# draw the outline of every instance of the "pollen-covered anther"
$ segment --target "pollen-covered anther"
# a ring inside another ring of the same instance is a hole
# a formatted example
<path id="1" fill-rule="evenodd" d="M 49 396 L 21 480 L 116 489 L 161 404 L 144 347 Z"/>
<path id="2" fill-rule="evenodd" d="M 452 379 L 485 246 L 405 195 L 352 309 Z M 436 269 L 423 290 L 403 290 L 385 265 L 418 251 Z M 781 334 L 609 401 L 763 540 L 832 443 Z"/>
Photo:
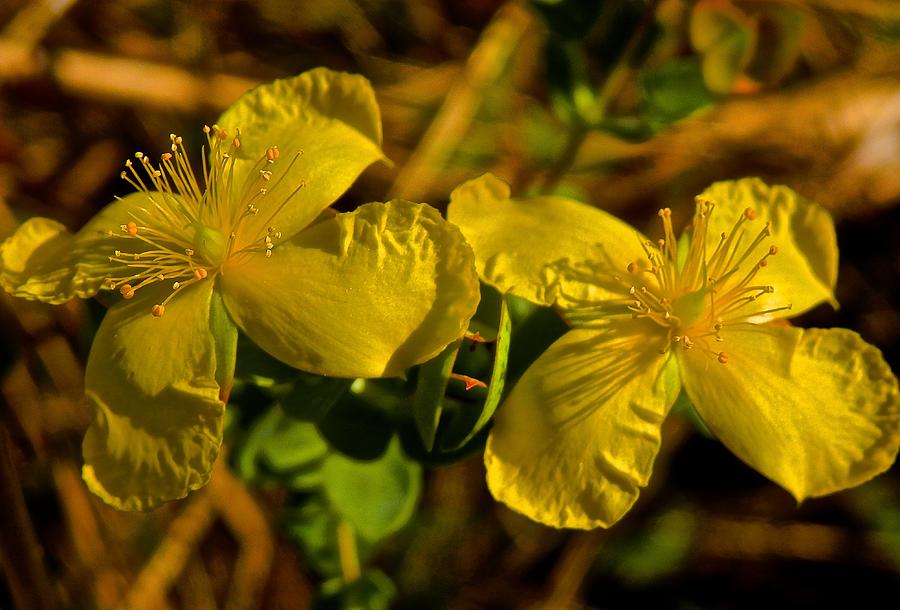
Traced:
<path id="1" fill-rule="evenodd" d="M 129 284 L 124 284 L 119 289 L 121 296 L 126 299 L 130 299 L 134 297 L 135 291 L 133 287 Z"/>
<path id="2" fill-rule="evenodd" d="M 768 251 L 770 255 L 776 255 L 778 252 L 779 251 L 777 246 L 773 245 L 769 247 L 769 251 Z"/>
<path id="3" fill-rule="evenodd" d="M 232 140 L 232 145 L 235 149 L 240 148 L 241 144 L 240 140 L 237 137 Z"/>
<path id="4" fill-rule="evenodd" d="M 170 153 L 166 152 L 161 155 L 161 160 L 164 162 L 170 161 L 173 157 L 174 156 Z"/>
<path id="5" fill-rule="evenodd" d="M 123 226 L 124 231 L 131 236 L 135 236 L 139 233 L 139 229 L 136 223 L 131 221 Z"/>
<path id="6" fill-rule="evenodd" d="M 265 153 L 268 163 L 273 163 L 280 157 L 280 152 L 277 146 L 274 146 L 267 148 Z"/>
<path id="7" fill-rule="evenodd" d="M 757 216 L 756 212 L 751 208 L 750 209 L 749 207 L 745 209 L 743 213 L 744 217 L 748 220 L 754 220 Z"/>
<path id="8" fill-rule="evenodd" d="M 155 304 L 151 309 L 151 313 L 153 316 L 158 318 L 163 316 L 165 312 L 165 306 L 161 304 Z"/>
<path id="9" fill-rule="evenodd" d="M 638 265 L 634 262 L 630 262 L 626 267 L 627 272 L 630 273 L 636 273 L 638 270 Z"/>
<path id="10" fill-rule="evenodd" d="M 208 277 L 208 273 L 206 269 L 201 267 L 199 267 L 194 269 L 194 274 L 195 279 L 200 280 L 204 279 Z"/>
<path id="11" fill-rule="evenodd" d="M 717 361 L 721 364 L 727 364 L 729 360 L 729 355 L 725 352 L 719 352 L 717 355 Z"/>

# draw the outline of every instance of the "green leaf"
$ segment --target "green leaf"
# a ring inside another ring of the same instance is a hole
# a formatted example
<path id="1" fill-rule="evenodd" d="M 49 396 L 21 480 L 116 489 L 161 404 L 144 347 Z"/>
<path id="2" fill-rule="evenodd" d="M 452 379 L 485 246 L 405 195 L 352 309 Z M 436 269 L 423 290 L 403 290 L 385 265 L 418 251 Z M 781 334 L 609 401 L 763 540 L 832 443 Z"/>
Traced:
<path id="1" fill-rule="evenodd" d="M 261 418 L 256 421 L 246 439 L 236 453 L 236 472 L 245 480 L 256 483 L 260 483 L 272 478 L 271 472 L 288 476 L 292 472 L 316 463 L 324 458 L 328 451 L 328 446 L 320 436 L 313 424 L 293 420 L 286 417 L 280 405 L 275 404 Z"/>
<path id="2" fill-rule="evenodd" d="M 691 15 L 690 34 L 692 46 L 703 56 L 702 69 L 704 80 L 711 91 L 724 94 L 730 93 L 739 76 L 749 63 L 756 49 L 757 35 L 755 22 L 735 6 L 711 1 L 697 3 Z"/>
<path id="3" fill-rule="evenodd" d="M 443 400 L 448 381 L 461 343 L 461 339 L 447 346 L 444 351 L 435 358 L 419 367 L 418 379 L 413 407 L 413 415 L 419 433 L 426 448 L 431 451 L 434 445 L 435 436 L 442 411 Z"/>
<path id="4" fill-rule="evenodd" d="M 396 439 L 380 459 L 366 462 L 348 458 L 338 453 L 329 454 L 322 466 L 324 485 L 324 494 L 335 513 L 351 524 L 361 537 L 371 543 L 375 543 L 403 527 L 413 515 L 421 490 L 422 467 L 406 458 Z"/>
<path id="5" fill-rule="evenodd" d="M 804 28 L 804 13 L 787 6 L 772 5 L 763 7 L 759 15 L 757 52 L 747 70 L 748 74 L 761 82 L 774 82 L 786 76 L 793 68 L 800 54 Z"/>
<path id="6" fill-rule="evenodd" d="M 292 368 L 270 355 L 244 334 L 240 332 L 237 348 L 237 363 L 235 373 L 237 379 L 267 390 L 272 390 L 282 384 L 289 383 L 297 376 L 297 370 Z"/>
<path id="7" fill-rule="evenodd" d="M 513 321 L 512 345 L 516 347 L 510 352 L 506 378 L 508 383 L 514 383 L 524 372 L 551 344 L 568 330 L 568 326 L 553 309 L 546 307 L 540 307 L 527 303 L 523 299 L 511 296 L 509 300 L 510 315 Z"/>
<path id="8" fill-rule="evenodd" d="M 679 414 L 689 421 L 699 433 L 706 437 L 711 439 L 715 438 L 697 413 L 692 402 L 686 392 L 682 391 L 679 395 L 672 407 L 671 412 Z"/>
<path id="9" fill-rule="evenodd" d="M 353 383 L 353 379 L 326 377 L 300 372 L 291 389 L 281 400 L 284 411 L 287 416 L 297 420 L 315 423 L 322 419 L 325 415 L 347 392 Z"/>
<path id="10" fill-rule="evenodd" d="M 304 557 L 317 573 L 327 576 L 336 576 L 342 573 L 338 548 L 337 531 L 340 520 L 324 497 L 316 495 L 308 499 L 301 505 L 287 507 L 282 514 L 282 526 L 288 537 L 301 547 Z M 355 534 L 358 555 L 361 561 L 366 560 L 372 551 L 371 545 Z"/>
<path id="11" fill-rule="evenodd" d="M 693 548 L 700 524 L 693 510 L 673 509 L 662 514 L 622 543 L 622 547 L 606 553 L 606 557 L 615 557 L 615 563 L 611 567 L 620 580 L 633 586 L 647 585 L 659 580 L 679 570 Z"/>
<path id="12" fill-rule="evenodd" d="M 443 439 L 442 447 L 449 449 L 458 449 L 470 441 L 490 420 L 501 400 L 505 386 L 506 372 L 509 356 L 509 349 L 512 331 L 511 321 L 506 296 L 501 299 L 500 308 L 499 326 L 493 367 L 485 401 L 479 411 L 470 410 L 461 411 L 459 416 L 454 420 L 454 424 L 460 423 L 456 426 L 452 426 Z M 471 419 L 473 414 L 477 414 L 473 423 Z M 462 439 L 458 438 L 462 432 Z"/>
<path id="13" fill-rule="evenodd" d="M 324 583 L 313 603 L 313 610 L 387 610 L 397 593 L 395 585 L 384 573 L 378 570 L 374 570 L 364 574 L 359 578 L 347 584 L 340 578 L 332 579 Z"/>
<path id="14" fill-rule="evenodd" d="M 604 3 L 600 2 L 586 2 L 582 0 L 532 0 L 531 5 L 544 20 L 553 37 L 565 39 L 578 39 L 586 37 L 590 32 L 599 16 Z"/>
<path id="15" fill-rule="evenodd" d="M 390 413 L 373 401 L 381 397 L 372 397 L 373 391 L 369 390 L 370 386 L 378 386 L 377 382 L 366 379 L 363 383 L 366 389 L 364 395 L 351 392 L 344 395 L 316 424 L 319 431 L 332 447 L 345 454 L 360 459 L 375 459 L 384 453 L 394 432 L 394 425 Z"/>
<path id="16" fill-rule="evenodd" d="M 646 107 L 647 120 L 657 130 L 688 116 L 694 112 L 713 103 L 716 97 L 707 88 L 704 81 L 700 64 L 695 56 L 671 61 L 655 69 L 643 72 L 640 78 L 640 83 Z"/>

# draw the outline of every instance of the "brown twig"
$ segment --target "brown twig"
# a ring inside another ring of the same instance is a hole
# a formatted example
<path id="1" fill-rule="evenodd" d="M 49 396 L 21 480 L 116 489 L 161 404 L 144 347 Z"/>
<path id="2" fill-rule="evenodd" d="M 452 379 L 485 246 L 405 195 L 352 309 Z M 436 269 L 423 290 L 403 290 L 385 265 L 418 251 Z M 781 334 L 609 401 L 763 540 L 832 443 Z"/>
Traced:
<path id="1" fill-rule="evenodd" d="M 269 578 L 274 550 L 274 542 L 264 513 L 248 490 L 230 472 L 222 455 L 215 466 L 207 491 L 214 508 L 239 544 L 240 550 L 236 563 L 225 610 L 249 610 L 259 605 L 261 593 Z"/>
<path id="2" fill-rule="evenodd" d="M 13 463 L 11 439 L 5 426 L 0 424 L 0 504 L 4 513 L 0 519 L 0 560 L 13 598 L 18 608 L 38 608 L 53 610 L 59 606 L 43 562 L 43 550 L 39 543 L 27 509 L 16 469 Z"/>
<path id="3" fill-rule="evenodd" d="M 517 2 L 508 2 L 499 9 L 470 55 L 463 72 L 456 83 L 450 90 L 432 122 L 397 177 L 388 198 L 399 197 L 418 201 L 427 194 L 429 188 L 468 130 L 486 92 L 499 78 L 508 64 L 515 50 L 533 22 L 530 12 Z"/>
<path id="4" fill-rule="evenodd" d="M 172 521 L 165 536 L 150 559 L 146 564 L 119 607 L 123 610 L 154 610 L 165 603 L 166 595 L 183 571 L 192 554 L 214 521 L 214 512 L 209 494 L 202 492 L 195 495 L 187 504 L 183 511 Z"/>

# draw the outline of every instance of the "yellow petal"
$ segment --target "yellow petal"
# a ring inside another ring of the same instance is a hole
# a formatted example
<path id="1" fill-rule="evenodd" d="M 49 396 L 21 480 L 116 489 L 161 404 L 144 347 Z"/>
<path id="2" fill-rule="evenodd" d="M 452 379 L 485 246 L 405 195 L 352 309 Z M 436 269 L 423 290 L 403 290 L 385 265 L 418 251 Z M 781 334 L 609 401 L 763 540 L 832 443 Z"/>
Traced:
<path id="1" fill-rule="evenodd" d="M 612 277 L 625 275 L 627 263 L 646 258 L 640 244 L 643 238 L 638 231 L 607 213 L 582 203 L 560 197 L 545 197 L 510 199 L 509 186 L 490 173 L 456 187 L 452 194 L 447 218 L 459 226 L 476 253 L 476 264 L 482 280 L 504 292 L 508 292 L 543 305 L 557 304 L 565 308 L 584 306 L 610 297 L 621 298 L 628 289 Z"/>
<path id="2" fill-rule="evenodd" d="M 715 344 L 729 355 L 725 366 L 700 349 L 678 350 L 684 386 L 697 411 L 712 432 L 741 459 L 792 493 L 798 499 L 822 495 L 857 485 L 886 470 L 893 463 L 900 441 L 900 398 L 897 381 L 877 349 L 863 341 L 856 333 L 845 329 L 809 329 L 745 325 L 727 330 L 724 342 Z"/>
<path id="3" fill-rule="evenodd" d="M 320 222 L 275 247 L 270 259 L 257 252 L 229 263 L 222 276 L 223 294 L 230 314 L 251 339 L 274 356 L 295 367 L 320 374 L 342 377 L 374 377 L 399 375 L 407 368 L 431 358 L 464 333 L 478 303 L 479 291 L 473 254 L 457 228 L 445 221 L 433 207 L 397 200 L 387 203 L 373 203 Z"/>
<path id="4" fill-rule="evenodd" d="M 156 319 L 148 313 L 156 295 L 153 290 L 141 291 L 133 301 L 125 301 L 111 308 L 101 325 L 91 349 L 86 374 L 86 393 L 93 412 L 93 420 L 83 442 L 83 476 L 90 489 L 108 503 L 123 510 L 147 510 L 165 501 L 182 497 L 206 483 L 222 441 L 224 403 L 219 400 L 219 388 L 215 380 L 216 360 L 212 334 L 209 329 L 211 282 L 204 282 L 187 288 L 167 305 L 165 315 Z"/>
<path id="5" fill-rule="evenodd" d="M 257 225 L 250 233 L 255 234 L 272 224 L 287 237 L 307 226 L 326 207 L 335 201 L 371 163 L 385 158 L 381 149 L 382 138 L 380 113 L 371 85 L 364 77 L 318 68 L 291 78 L 282 79 L 260 86 L 244 95 L 219 118 L 218 124 L 234 136 L 239 128 L 241 147 L 236 151 L 235 184 L 242 184 L 246 177 L 256 181 L 258 172 L 263 166 L 273 172 L 272 180 L 256 185 L 269 191 L 255 201 L 261 212 L 245 222 Z M 280 155 L 275 165 L 257 165 L 268 147 L 278 146 Z M 272 216 L 287 199 L 291 199 L 272 220 Z M 304 187 L 291 196 L 302 182 Z"/>
<path id="6" fill-rule="evenodd" d="M 767 222 L 771 223 L 771 236 L 758 248 L 758 252 L 744 264 L 747 270 L 758 261 L 770 244 L 778 247 L 778 253 L 767 260 L 768 264 L 756 277 L 754 283 L 774 286 L 775 293 L 761 296 L 758 300 L 759 310 L 791 305 L 791 309 L 777 313 L 772 317 L 788 317 L 798 315 L 825 301 L 837 306 L 833 293 L 837 278 L 838 252 L 834 226 L 830 214 L 818 205 L 807 200 L 785 186 L 768 186 L 757 178 L 746 178 L 740 180 L 715 183 L 701 194 L 700 198 L 714 202 L 716 207 L 710 219 L 706 251 L 711 254 L 719 240 L 717 236 L 722 232 L 730 231 L 738 217 L 749 207 L 755 211 L 757 218 L 745 224 L 745 243 L 749 244 Z"/>
<path id="7" fill-rule="evenodd" d="M 127 252 L 144 251 L 150 247 L 142 242 L 124 237 L 121 227 L 132 221 L 142 225 L 154 226 L 154 201 L 164 206 L 169 206 L 166 200 L 155 194 L 132 193 L 107 205 L 74 235 L 58 222 L 44 218 L 32 218 L 23 223 L 12 236 L 0 245 L 0 286 L 14 296 L 57 304 L 75 297 L 89 298 L 102 289 L 105 278 L 115 275 L 130 275 L 122 265 L 110 262 L 109 258 L 118 249 Z"/>
<path id="8" fill-rule="evenodd" d="M 640 488 L 646 485 L 660 444 L 660 425 L 680 391 L 677 370 L 674 360 L 647 346 L 647 320 L 629 320 L 606 330 L 575 329 L 567 333 L 531 365 L 500 409 L 485 452 L 488 485 L 494 497 L 532 519 L 556 527 L 583 528 L 608 527 L 622 517 L 637 499 Z"/>

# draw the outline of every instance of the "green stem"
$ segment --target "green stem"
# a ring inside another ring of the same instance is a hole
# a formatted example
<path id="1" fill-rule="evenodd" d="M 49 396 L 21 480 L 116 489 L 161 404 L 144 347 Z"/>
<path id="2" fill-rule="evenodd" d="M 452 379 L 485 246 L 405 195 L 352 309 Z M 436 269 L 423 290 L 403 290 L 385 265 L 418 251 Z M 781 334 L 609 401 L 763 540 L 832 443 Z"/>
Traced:
<path id="1" fill-rule="evenodd" d="M 361 570 L 356 541 L 352 524 L 342 520 L 337 527 L 337 538 L 339 558 L 342 575 L 345 584 L 349 584 L 359 579 L 361 575 Z"/>
<path id="2" fill-rule="evenodd" d="M 610 106 L 627 80 L 638 67 L 636 54 L 640 48 L 647 30 L 654 20 L 659 0 L 650 0 L 640 21 L 612 69 L 603 82 L 596 100 L 596 117 L 598 122 L 605 117 Z M 574 162 L 580 149 L 590 131 L 590 126 L 580 125 L 571 129 L 565 148 L 557 161 L 541 182 L 540 193 L 547 194 L 555 190 L 562 178 Z"/>

